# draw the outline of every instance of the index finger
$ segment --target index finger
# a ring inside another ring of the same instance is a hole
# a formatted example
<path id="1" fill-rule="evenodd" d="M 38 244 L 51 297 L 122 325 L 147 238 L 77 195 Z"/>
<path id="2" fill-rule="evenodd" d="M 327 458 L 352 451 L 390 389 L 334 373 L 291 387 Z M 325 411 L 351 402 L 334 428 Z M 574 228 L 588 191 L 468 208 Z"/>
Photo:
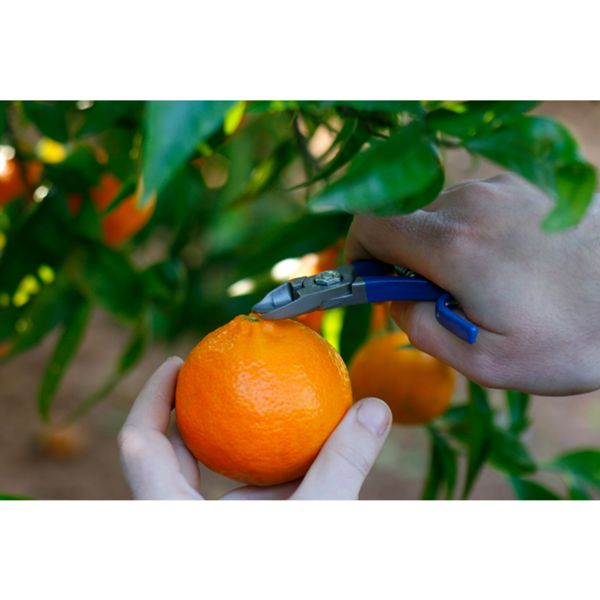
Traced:
<path id="1" fill-rule="evenodd" d="M 141 430 L 148 429 L 164 433 L 168 428 L 170 413 L 173 407 L 177 377 L 183 361 L 178 357 L 171 357 L 160 366 L 147 382 L 134 403 L 128 416 L 124 426 L 131 426 Z"/>
<path id="2" fill-rule="evenodd" d="M 347 237 L 345 252 L 347 259 L 351 261 L 364 258 L 373 258 L 389 264 L 400 265 L 415 271 L 443 286 L 445 282 L 446 269 L 440 268 L 445 262 L 444 250 L 449 237 L 452 236 L 452 228 L 444 223 L 444 217 L 437 212 L 420 210 L 408 215 L 392 217 L 379 217 L 368 215 L 355 216 Z"/>

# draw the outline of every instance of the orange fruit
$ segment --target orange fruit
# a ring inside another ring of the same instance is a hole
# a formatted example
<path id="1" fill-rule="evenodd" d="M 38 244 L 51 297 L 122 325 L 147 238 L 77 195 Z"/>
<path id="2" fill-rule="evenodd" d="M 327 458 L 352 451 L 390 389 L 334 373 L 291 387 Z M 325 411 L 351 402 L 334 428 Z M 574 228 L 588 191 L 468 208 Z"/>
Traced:
<path id="1" fill-rule="evenodd" d="M 47 425 L 39 432 L 37 441 L 40 453 L 50 458 L 62 460 L 73 458 L 81 454 L 86 445 L 86 435 L 77 425 L 65 426 L 57 426 Z"/>
<path id="2" fill-rule="evenodd" d="M 108 246 L 117 246 L 129 239 L 147 223 L 153 212 L 155 205 L 155 195 L 142 208 L 138 204 L 138 194 L 134 193 L 123 199 L 118 206 L 103 216 L 102 223 L 103 239 Z M 94 204 L 99 211 L 104 211 L 114 200 L 119 192 L 122 184 L 114 175 L 106 173 L 101 176 L 99 185 L 90 191 L 90 196 Z M 81 206 L 82 198 L 76 194 L 72 194 L 68 199 L 70 211 L 75 215 Z"/>
<path id="3" fill-rule="evenodd" d="M 275 485 L 296 479 L 305 474 L 325 441 L 340 421 L 352 403 L 352 393 L 347 369 L 339 354 L 322 338 L 309 328 L 294 320 L 267 321 L 253 315 L 240 315 L 202 339 L 185 360 L 178 377 L 176 392 L 176 419 L 184 442 L 197 459 L 211 469 L 228 477 L 255 485 Z"/>
<path id="4" fill-rule="evenodd" d="M 316 254 L 307 254 L 300 259 L 300 264 L 298 270 L 289 278 L 305 277 L 312 276 L 320 272 L 336 268 L 339 264 L 340 251 L 343 246 L 343 240 L 340 240 Z M 324 314 L 323 310 L 318 310 L 296 317 L 296 319 L 319 333 L 321 333 Z"/>
<path id="5" fill-rule="evenodd" d="M 390 302 L 380 302 L 372 304 L 370 331 L 373 333 L 378 333 L 386 331 L 388 329 L 389 321 L 389 314 Z"/>
<path id="6" fill-rule="evenodd" d="M 357 352 L 351 362 L 349 370 L 355 400 L 369 396 L 379 397 L 389 404 L 394 422 L 402 424 L 424 424 L 444 413 L 449 406 L 455 387 L 455 373 L 450 367 L 433 357 L 411 346 L 407 335 L 403 332 L 397 331 L 373 338 L 365 343 Z"/>
<path id="7" fill-rule="evenodd" d="M 12 342 L 10 341 L 4 341 L 0 342 L 0 359 L 7 355 L 11 351 L 12 347 Z"/>
<path id="8" fill-rule="evenodd" d="M 0 157 L 0 206 L 5 205 L 20 196 L 27 194 L 28 188 L 35 188 L 39 182 L 41 176 L 41 172 L 43 167 L 41 163 L 34 161 L 26 164 L 24 168 L 26 181 L 24 181 L 22 171 L 15 159 L 2 160 Z"/>

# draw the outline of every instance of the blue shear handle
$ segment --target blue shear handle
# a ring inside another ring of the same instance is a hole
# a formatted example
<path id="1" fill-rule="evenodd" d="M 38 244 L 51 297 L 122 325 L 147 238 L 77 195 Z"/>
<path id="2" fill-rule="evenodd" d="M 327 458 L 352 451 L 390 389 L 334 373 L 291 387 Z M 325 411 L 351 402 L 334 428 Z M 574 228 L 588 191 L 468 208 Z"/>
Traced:
<path id="1" fill-rule="evenodd" d="M 477 338 L 479 332 L 478 327 L 455 312 L 451 310 L 450 306 L 456 304 L 456 302 L 449 293 L 445 293 L 437 299 L 436 306 L 436 317 L 439 323 L 449 331 L 470 344 L 474 344 Z"/>
<path id="2" fill-rule="evenodd" d="M 367 276 L 386 275 L 394 275 L 394 266 L 378 261 L 365 259 L 363 260 L 357 260 L 351 263 L 357 276 L 363 277 Z"/>
<path id="3" fill-rule="evenodd" d="M 397 301 L 436 301 L 443 292 L 439 287 L 430 281 L 419 276 L 410 278 L 391 276 L 369 276 L 365 278 L 365 285 L 368 302 L 382 302 L 390 300 Z"/>

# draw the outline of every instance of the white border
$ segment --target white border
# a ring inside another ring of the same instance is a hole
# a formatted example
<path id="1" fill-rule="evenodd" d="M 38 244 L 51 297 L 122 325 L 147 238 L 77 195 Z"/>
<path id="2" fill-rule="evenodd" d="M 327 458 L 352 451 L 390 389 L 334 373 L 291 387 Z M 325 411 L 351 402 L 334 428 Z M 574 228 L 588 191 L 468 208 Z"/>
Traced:
<path id="1" fill-rule="evenodd" d="M 600 511 L 599 502 L 260 502 L 248 503 L 226 502 L 9 502 L 0 505 L 0 566 L 0 598 L 45 598 L 49 599 L 164 598 L 171 600 L 232 598 L 289 599 L 386 598 L 503 599 L 592 597 L 597 584 L 597 545 Z"/>
<path id="2" fill-rule="evenodd" d="M 214 3 L 185 0 L 134 2 L 107 0 L 95 5 L 68 0 L 11 2 L 2 8 L 1 72 L 0 96 L 16 99 L 110 99 L 114 98 L 193 99 L 309 99 L 313 98 L 422 99 L 600 99 L 600 82 L 597 65 L 598 31 L 595 4 L 589 0 L 504 1 L 432 0 L 421 2 L 303 0 L 295 3 L 278 0 L 220 0 Z"/>

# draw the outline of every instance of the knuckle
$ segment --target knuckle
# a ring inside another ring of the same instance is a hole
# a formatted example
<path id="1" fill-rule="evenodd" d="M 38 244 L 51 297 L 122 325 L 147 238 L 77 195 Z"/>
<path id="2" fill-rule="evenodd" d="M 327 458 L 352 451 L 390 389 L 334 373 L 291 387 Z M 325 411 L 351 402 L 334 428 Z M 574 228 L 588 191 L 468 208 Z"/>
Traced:
<path id="1" fill-rule="evenodd" d="M 347 444 L 343 444 L 334 448 L 334 458 L 347 465 L 353 471 L 359 475 L 363 480 L 371 469 L 371 462 L 365 457 L 355 448 Z"/>
<path id="2" fill-rule="evenodd" d="M 485 181 L 490 184 L 513 185 L 516 183 L 521 181 L 519 177 L 516 174 L 508 172 L 503 172 Z"/>
<path id="3" fill-rule="evenodd" d="M 134 458 L 143 453 L 145 445 L 143 435 L 136 428 L 129 426 L 125 426 L 120 431 L 117 439 L 120 452 L 123 458 L 128 459 Z"/>

